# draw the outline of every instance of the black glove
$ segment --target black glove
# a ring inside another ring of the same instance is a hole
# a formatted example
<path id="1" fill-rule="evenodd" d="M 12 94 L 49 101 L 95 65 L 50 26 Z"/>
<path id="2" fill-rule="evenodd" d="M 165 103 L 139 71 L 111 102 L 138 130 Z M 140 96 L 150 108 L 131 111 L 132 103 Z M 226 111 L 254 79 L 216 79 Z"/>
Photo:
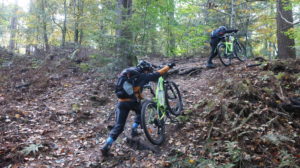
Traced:
<path id="1" fill-rule="evenodd" d="M 177 64 L 173 63 L 170 63 L 167 65 L 171 68 L 172 68 Z"/>

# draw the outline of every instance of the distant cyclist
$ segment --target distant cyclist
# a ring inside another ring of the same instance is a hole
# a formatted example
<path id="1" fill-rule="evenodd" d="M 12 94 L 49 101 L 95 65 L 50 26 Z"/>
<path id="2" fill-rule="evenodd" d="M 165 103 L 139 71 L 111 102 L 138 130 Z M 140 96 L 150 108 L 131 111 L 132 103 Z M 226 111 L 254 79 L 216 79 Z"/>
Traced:
<path id="1" fill-rule="evenodd" d="M 207 62 L 207 68 L 215 68 L 215 66 L 212 61 L 214 57 L 218 54 L 216 49 L 219 42 L 224 39 L 224 35 L 227 33 L 237 32 L 239 30 L 235 29 L 229 30 L 224 26 L 220 26 L 220 27 L 216 29 L 211 32 L 211 42 L 210 40 L 211 51 L 210 56 Z"/>
<path id="2" fill-rule="evenodd" d="M 138 135 L 137 129 L 140 123 L 141 117 L 141 108 L 142 90 L 145 85 L 150 81 L 157 81 L 160 76 L 166 73 L 169 69 L 174 67 L 176 63 L 171 63 L 157 71 L 153 72 L 152 64 L 146 61 L 142 61 L 135 67 L 128 68 L 122 71 L 118 78 L 118 80 L 116 84 L 116 88 L 115 93 L 119 100 L 116 109 L 116 121 L 114 126 L 110 132 L 108 137 L 104 145 L 101 150 L 103 156 L 109 156 L 109 151 L 113 143 L 123 131 L 128 115 L 131 110 L 135 111 L 136 115 L 134 123 L 132 126 L 131 136 L 133 137 Z"/>

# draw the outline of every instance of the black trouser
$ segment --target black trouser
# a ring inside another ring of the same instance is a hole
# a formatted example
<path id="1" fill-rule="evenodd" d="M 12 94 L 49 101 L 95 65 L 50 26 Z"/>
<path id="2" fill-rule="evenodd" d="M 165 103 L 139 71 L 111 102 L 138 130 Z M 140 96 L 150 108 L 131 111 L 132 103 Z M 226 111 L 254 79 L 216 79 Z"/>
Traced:
<path id="1" fill-rule="evenodd" d="M 116 122 L 113 128 L 110 132 L 109 136 L 115 140 L 116 140 L 119 135 L 123 132 L 129 112 L 132 110 L 136 112 L 135 123 L 136 123 L 140 124 L 141 118 L 141 105 L 139 102 L 133 101 L 129 101 L 127 102 L 120 102 L 117 104 L 116 117 Z"/>
<path id="2" fill-rule="evenodd" d="M 211 38 L 210 45 L 211 47 L 211 51 L 210 56 L 207 62 L 208 64 L 212 64 L 212 61 L 213 59 L 218 53 L 216 49 L 218 44 L 222 39 L 218 38 Z"/>

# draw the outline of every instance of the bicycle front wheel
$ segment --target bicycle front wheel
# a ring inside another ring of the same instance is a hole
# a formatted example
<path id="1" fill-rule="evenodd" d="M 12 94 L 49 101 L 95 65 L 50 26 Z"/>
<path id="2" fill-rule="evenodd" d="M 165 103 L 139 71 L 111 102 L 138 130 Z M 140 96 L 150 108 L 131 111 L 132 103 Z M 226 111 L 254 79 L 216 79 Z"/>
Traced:
<path id="1" fill-rule="evenodd" d="M 183 105 L 181 95 L 177 85 L 173 82 L 171 82 L 169 81 L 166 85 L 165 91 L 166 103 L 168 109 L 173 115 L 178 116 L 182 114 Z"/>
<path id="2" fill-rule="evenodd" d="M 243 62 L 247 59 L 246 50 L 244 45 L 236 41 L 234 44 L 234 51 L 235 55 L 238 59 L 239 61 Z"/>
<path id="3" fill-rule="evenodd" d="M 220 60 L 224 66 L 229 66 L 231 64 L 231 60 L 232 58 L 231 54 L 230 54 L 226 52 L 226 48 L 225 44 L 220 44 L 217 49 L 218 51 L 218 55 L 220 59 Z"/>
<path id="4" fill-rule="evenodd" d="M 162 120 L 160 117 L 161 115 L 158 109 L 157 108 L 156 103 L 152 101 L 147 100 L 143 103 L 142 107 L 141 116 L 141 123 L 144 131 L 147 138 L 151 143 L 155 145 L 159 145 L 163 143 L 165 139 L 165 133 L 164 135 L 165 127 L 164 121 L 163 117 Z"/>

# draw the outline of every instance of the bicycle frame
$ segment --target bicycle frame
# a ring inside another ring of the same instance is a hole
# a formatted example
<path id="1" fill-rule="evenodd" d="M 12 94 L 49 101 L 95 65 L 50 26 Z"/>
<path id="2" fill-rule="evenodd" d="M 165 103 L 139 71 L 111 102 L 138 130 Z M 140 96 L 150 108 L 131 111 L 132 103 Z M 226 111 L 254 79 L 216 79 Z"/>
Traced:
<path id="1" fill-rule="evenodd" d="M 163 77 L 160 77 L 158 80 L 156 91 L 155 97 L 153 99 L 154 103 L 155 101 L 157 105 L 157 109 L 160 113 L 161 111 L 161 115 L 159 119 L 162 120 L 167 114 L 167 109 L 165 97 L 164 85 L 165 81 Z"/>
<path id="2" fill-rule="evenodd" d="M 225 46 L 225 54 L 228 55 L 233 53 L 234 51 L 234 44 L 233 44 L 235 40 L 236 40 L 234 36 L 230 35 L 226 35 L 225 37 L 225 41 L 221 41 L 218 45 L 218 46 L 222 44 L 226 45 Z M 217 51 L 218 47 L 216 47 L 215 52 Z"/>
<path id="3" fill-rule="evenodd" d="M 225 53 L 228 54 L 232 54 L 233 52 L 233 43 L 235 39 L 235 37 L 228 35 L 230 36 L 224 37 L 227 38 L 225 42 L 224 43 L 226 47 Z"/>
<path id="4" fill-rule="evenodd" d="M 144 86 L 144 88 L 148 88 L 153 96 L 152 96 L 151 100 L 146 99 L 142 104 L 141 115 L 141 124 L 145 134 L 147 138 L 152 144 L 157 145 L 162 144 L 165 140 L 165 125 L 169 123 L 167 121 L 169 118 L 171 123 L 177 121 L 173 119 L 172 115 L 173 113 L 174 117 L 181 115 L 182 106 L 182 102 L 180 94 L 178 87 L 174 82 L 170 81 L 165 78 L 167 76 L 160 76 L 157 82 L 156 87 L 151 87 L 150 83 Z M 172 106 L 176 105 L 176 107 Z"/>

